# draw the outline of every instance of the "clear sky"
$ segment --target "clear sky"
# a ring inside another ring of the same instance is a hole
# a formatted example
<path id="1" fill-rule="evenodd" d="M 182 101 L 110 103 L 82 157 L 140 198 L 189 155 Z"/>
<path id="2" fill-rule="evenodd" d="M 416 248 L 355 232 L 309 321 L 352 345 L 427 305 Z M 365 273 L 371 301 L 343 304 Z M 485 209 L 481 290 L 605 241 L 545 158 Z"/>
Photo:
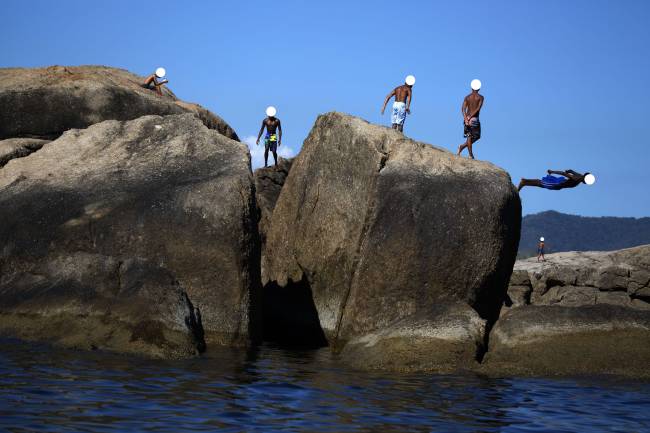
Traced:
<path id="1" fill-rule="evenodd" d="M 520 177 L 541 177 L 547 168 L 591 171 L 597 175 L 597 184 L 558 192 L 527 188 L 522 191 L 524 214 L 551 209 L 580 215 L 649 216 L 650 113 L 648 109 L 647 83 L 650 72 L 650 1 L 547 0 L 477 1 L 264 1 L 55 1 L 3 0 L 0 4 L 0 67 L 99 64 L 125 68 L 144 76 L 159 66 L 166 67 L 171 88 L 180 98 L 202 104 L 227 120 L 245 142 L 257 134 L 266 106 L 275 105 L 284 127 L 285 154 L 297 153 L 318 114 L 333 110 L 354 114 L 375 123 L 390 124 L 389 115 L 379 116 L 384 96 L 408 74 L 417 76 L 411 114 L 404 129 L 408 136 L 453 150 L 463 141 L 460 106 L 473 78 L 481 79 L 486 100 L 482 114 L 483 137 L 475 146 L 475 155 L 507 169 L 516 184 Z M 254 163 L 259 164 L 259 147 L 253 151 Z"/>

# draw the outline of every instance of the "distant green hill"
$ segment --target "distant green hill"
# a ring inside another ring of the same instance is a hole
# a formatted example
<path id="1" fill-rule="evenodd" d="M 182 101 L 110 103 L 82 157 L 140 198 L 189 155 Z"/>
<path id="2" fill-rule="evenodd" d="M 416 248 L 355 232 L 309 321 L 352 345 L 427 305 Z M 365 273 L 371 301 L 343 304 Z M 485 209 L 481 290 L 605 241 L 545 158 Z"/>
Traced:
<path id="1" fill-rule="evenodd" d="M 545 236 L 547 252 L 578 251 L 605 251 L 621 249 L 650 243 L 650 218 L 596 217 L 585 217 L 560 213 L 555 211 L 547 211 L 525 216 L 522 221 L 522 229 L 519 250 L 519 257 L 529 257 L 536 254 L 537 243 L 540 236 Z"/>

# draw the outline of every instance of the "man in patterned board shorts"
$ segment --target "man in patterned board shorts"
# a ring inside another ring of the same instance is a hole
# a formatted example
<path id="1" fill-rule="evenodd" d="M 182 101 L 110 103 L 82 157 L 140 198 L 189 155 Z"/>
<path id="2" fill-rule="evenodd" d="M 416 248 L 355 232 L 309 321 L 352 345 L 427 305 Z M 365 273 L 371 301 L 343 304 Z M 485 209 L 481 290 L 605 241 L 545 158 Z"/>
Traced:
<path id="1" fill-rule="evenodd" d="M 388 102 L 393 96 L 395 100 L 392 107 L 391 118 L 392 128 L 403 132 L 403 128 L 407 113 L 410 114 L 410 105 L 412 97 L 412 88 L 415 82 L 415 76 L 410 75 L 405 78 L 405 84 L 397 87 L 390 92 L 386 97 L 382 108 L 381 113 L 383 115 Z"/>
<path id="2" fill-rule="evenodd" d="M 257 138 L 256 144 L 258 145 L 262 134 L 265 128 L 267 132 L 265 136 L 265 148 L 264 159 L 265 163 L 264 167 L 267 167 L 268 163 L 268 153 L 270 149 L 274 158 L 275 165 L 277 168 L 277 147 L 281 145 L 282 133 L 282 129 L 280 120 L 275 115 L 277 111 L 274 107 L 270 106 L 266 111 L 267 117 L 262 121 L 262 125 Z"/>
<path id="3" fill-rule="evenodd" d="M 484 101 L 484 97 L 478 93 L 482 83 L 477 79 L 473 79 L 471 83 L 472 93 L 466 96 L 461 107 L 461 112 L 463 116 L 464 124 L 464 136 L 466 139 L 465 143 L 461 144 L 458 149 L 457 155 L 460 155 L 465 148 L 467 148 L 470 158 L 474 160 L 472 145 L 478 141 L 481 137 L 481 126 L 479 118 L 480 112 Z"/>

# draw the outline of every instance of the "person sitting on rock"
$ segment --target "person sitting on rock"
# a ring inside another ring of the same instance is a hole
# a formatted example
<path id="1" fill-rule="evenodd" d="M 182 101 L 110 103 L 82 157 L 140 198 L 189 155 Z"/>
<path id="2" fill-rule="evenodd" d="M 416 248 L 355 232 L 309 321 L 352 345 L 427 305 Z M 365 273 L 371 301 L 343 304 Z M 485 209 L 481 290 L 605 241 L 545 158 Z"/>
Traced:
<path id="1" fill-rule="evenodd" d="M 572 170 L 560 171 L 547 169 L 548 175 L 540 179 L 528 179 L 522 178 L 518 186 L 518 192 L 525 186 L 533 186 L 551 190 L 559 190 L 567 188 L 573 188 L 583 183 L 590 185 L 595 182 L 595 177 L 588 172 L 584 174 L 581 174 Z M 561 175 L 557 177 L 552 175 L 554 174 Z"/>
<path id="2" fill-rule="evenodd" d="M 474 159 L 472 146 L 481 138 L 481 126 L 479 118 L 480 112 L 484 101 L 484 97 L 478 93 L 481 87 L 481 82 L 477 79 L 473 79 L 470 84 L 472 91 L 470 94 L 465 97 L 461 108 L 461 112 L 464 120 L 464 136 L 466 139 L 465 143 L 459 145 L 457 155 L 460 155 L 465 148 L 467 147 L 470 159 Z"/>
<path id="3" fill-rule="evenodd" d="M 383 115 L 388 102 L 392 97 L 396 98 L 393 104 L 391 118 L 392 128 L 403 132 L 403 128 L 405 120 L 407 114 L 410 114 L 410 105 L 412 98 L 412 88 L 415 82 L 415 77 L 412 75 L 408 75 L 405 80 L 405 84 L 397 87 L 390 92 L 386 97 L 382 108 L 381 113 Z"/>
<path id="4" fill-rule="evenodd" d="M 277 147 L 281 145 L 282 133 L 281 121 L 275 117 L 277 111 L 275 107 L 269 106 L 266 110 L 267 117 L 262 121 L 262 125 L 257 138 L 256 144 L 259 145 L 260 138 L 265 128 L 267 131 L 265 138 L 264 167 L 267 167 L 268 163 L 268 155 L 269 149 L 272 151 L 276 168 L 277 166 Z M 275 134 L 277 130 L 279 134 Z"/>
<path id="5" fill-rule="evenodd" d="M 161 97 L 163 95 L 162 90 L 162 86 L 168 82 L 168 80 L 157 81 L 163 78 L 164 78 L 166 72 L 164 68 L 157 68 L 154 74 L 147 77 L 142 85 L 143 88 L 156 91 Z"/>

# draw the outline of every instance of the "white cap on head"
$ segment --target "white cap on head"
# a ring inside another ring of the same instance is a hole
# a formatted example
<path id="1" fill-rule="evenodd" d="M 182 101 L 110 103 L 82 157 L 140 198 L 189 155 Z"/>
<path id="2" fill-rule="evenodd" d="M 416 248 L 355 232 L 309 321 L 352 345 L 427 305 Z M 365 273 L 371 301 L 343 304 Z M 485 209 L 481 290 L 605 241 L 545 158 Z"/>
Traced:
<path id="1" fill-rule="evenodd" d="M 480 80 L 478 79 L 473 79 L 471 82 L 471 88 L 474 90 L 478 90 L 480 89 L 482 84 Z"/>
<path id="2" fill-rule="evenodd" d="M 165 68 L 161 67 L 160 67 L 156 69 L 155 74 L 158 78 L 162 78 L 166 75 L 166 71 Z"/>
<path id="3" fill-rule="evenodd" d="M 594 175 L 590 173 L 585 176 L 584 180 L 587 185 L 591 185 L 595 183 L 595 179 L 596 180 Z"/>
<path id="4" fill-rule="evenodd" d="M 273 106 L 268 106 L 266 110 L 266 115 L 270 117 L 274 117 L 276 115 L 277 111 L 275 107 Z"/>
<path id="5" fill-rule="evenodd" d="M 544 242 L 544 237 L 540 237 L 540 241 L 543 242 Z"/>
<path id="6" fill-rule="evenodd" d="M 412 75 L 408 75 L 405 79 L 405 83 L 410 86 L 413 86 L 415 83 L 415 77 Z"/>

